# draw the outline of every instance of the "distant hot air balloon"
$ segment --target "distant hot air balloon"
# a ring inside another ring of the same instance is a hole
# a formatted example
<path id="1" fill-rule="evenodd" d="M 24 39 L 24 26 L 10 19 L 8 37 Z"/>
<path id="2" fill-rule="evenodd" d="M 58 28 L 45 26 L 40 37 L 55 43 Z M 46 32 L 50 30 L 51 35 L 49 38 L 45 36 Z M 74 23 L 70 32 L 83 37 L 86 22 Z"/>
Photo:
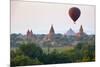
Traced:
<path id="1" fill-rule="evenodd" d="M 73 7 L 69 9 L 69 15 L 74 22 L 75 23 L 78 18 L 79 18 L 81 13 L 80 9 L 76 7 Z"/>

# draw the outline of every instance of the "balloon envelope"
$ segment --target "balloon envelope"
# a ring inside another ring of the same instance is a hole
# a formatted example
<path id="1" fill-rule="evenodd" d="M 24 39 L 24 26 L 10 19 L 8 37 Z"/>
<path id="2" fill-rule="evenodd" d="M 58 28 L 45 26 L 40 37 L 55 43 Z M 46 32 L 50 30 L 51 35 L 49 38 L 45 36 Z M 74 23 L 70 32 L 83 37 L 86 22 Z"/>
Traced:
<path id="1" fill-rule="evenodd" d="M 74 22 L 79 18 L 81 13 L 80 9 L 76 7 L 73 7 L 69 9 L 69 15 Z"/>

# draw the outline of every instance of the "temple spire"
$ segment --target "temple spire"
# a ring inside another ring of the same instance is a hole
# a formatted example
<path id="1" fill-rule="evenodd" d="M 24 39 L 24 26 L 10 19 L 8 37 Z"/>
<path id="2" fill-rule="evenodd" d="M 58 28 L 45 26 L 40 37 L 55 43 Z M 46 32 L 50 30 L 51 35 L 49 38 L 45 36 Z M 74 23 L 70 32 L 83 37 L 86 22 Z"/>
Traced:
<path id="1" fill-rule="evenodd" d="M 81 24 L 80 29 L 80 33 L 83 33 L 83 28 Z"/>
<path id="2" fill-rule="evenodd" d="M 52 23 L 49 33 L 50 35 L 50 33 L 55 34 L 54 27 L 53 29 L 53 25 Z"/>
<path id="3" fill-rule="evenodd" d="M 53 40 L 55 33 L 53 26 L 53 24 L 52 24 L 49 32 L 47 38 L 49 40 Z"/>

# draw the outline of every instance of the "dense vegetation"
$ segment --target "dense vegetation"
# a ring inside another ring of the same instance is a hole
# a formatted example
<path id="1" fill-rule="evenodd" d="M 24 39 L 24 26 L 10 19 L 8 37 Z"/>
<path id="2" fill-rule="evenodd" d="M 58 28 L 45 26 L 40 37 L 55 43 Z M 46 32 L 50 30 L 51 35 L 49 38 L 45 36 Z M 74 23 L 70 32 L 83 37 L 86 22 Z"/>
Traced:
<path id="1" fill-rule="evenodd" d="M 59 51 L 55 49 L 51 52 L 46 53 L 42 51 L 44 50 L 38 46 L 36 46 L 38 45 L 34 43 L 30 43 L 24 44 L 24 43 L 19 46 L 19 48 L 13 49 L 11 49 L 11 66 L 18 66 L 31 65 L 35 65 L 46 64 L 50 64 L 65 63 L 80 62 L 96 61 L 95 60 L 95 44 L 92 40 L 91 42 L 84 42 L 86 43 L 82 42 L 78 43 L 73 49 L 66 50 L 61 52 L 57 52 Z"/>

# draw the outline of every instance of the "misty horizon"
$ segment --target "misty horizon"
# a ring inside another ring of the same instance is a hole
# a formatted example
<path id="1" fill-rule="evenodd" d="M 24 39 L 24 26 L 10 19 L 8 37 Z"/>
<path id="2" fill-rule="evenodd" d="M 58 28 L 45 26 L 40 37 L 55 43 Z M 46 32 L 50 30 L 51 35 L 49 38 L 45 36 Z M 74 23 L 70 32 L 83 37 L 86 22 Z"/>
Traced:
<path id="1" fill-rule="evenodd" d="M 50 29 L 49 29 L 47 33 L 38 33 L 40 32 L 34 33 L 35 32 L 31 29 L 27 29 L 27 31 L 23 31 L 26 33 L 16 32 L 10 33 L 13 34 L 19 34 L 26 35 L 28 30 L 34 32 L 32 33 L 37 35 L 40 34 L 38 35 L 44 34 L 45 34 L 45 35 L 49 33 Z M 55 30 L 54 28 L 55 34 L 59 34 L 66 35 L 64 34 L 68 35 L 66 34 L 69 30 L 68 29 L 65 33 L 57 32 Z M 96 35 L 94 34 L 90 34 L 83 31 L 85 33 L 88 35 Z M 72 29 L 75 34 L 77 34 L 79 31 L 76 32 Z M 69 29 L 71 29 L 70 27 Z"/>
<path id="2" fill-rule="evenodd" d="M 26 34 L 26 33 L 28 29 L 31 30 L 32 28 L 33 33 L 36 34 L 48 34 L 51 26 L 53 23 L 53 26 L 56 34 L 57 33 L 65 34 L 71 27 L 72 29 L 75 33 L 79 32 L 80 25 L 82 25 L 85 33 L 90 34 L 95 34 L 95 8 L 94 6 L 90 6 L 86 5 L 88 6 L 80 5 L 82 6 L 70 4 L 67 5 L 65 4 L 43 3 L 31 2 L 15 1 L 11 1 L 11 33 L 17 33 Z M 68 10 L 72 7 L 78 7 L 81 11 L 81 15 L 77 21 L 75 23 L 77 24 L 74 24 L 73 20 L 70 17 L 68 13 Z"/>

